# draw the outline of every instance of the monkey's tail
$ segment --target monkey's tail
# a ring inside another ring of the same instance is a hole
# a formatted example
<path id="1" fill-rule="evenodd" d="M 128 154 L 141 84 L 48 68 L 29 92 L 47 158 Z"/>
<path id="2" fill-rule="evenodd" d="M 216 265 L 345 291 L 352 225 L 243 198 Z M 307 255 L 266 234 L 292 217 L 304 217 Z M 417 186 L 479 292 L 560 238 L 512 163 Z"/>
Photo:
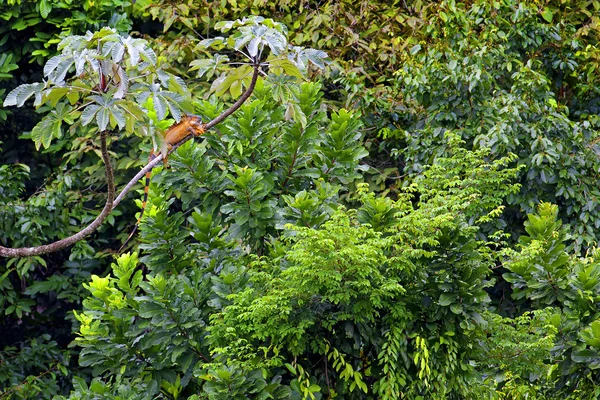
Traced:
<path id="1" fill-rule="evenodd" d="M 145 183 L 143 199 L 141 211 L 136 223 L 132 231 L 126 240 L 120 248 L 118 253 L 121 253 L 124 248 L 129 241 L 135 234 L 139 226 L 145 210 L 146 208 L 148 198 L 149 188 L 151 177 L 151 171 L 148 171 L 145 176 Z"/>

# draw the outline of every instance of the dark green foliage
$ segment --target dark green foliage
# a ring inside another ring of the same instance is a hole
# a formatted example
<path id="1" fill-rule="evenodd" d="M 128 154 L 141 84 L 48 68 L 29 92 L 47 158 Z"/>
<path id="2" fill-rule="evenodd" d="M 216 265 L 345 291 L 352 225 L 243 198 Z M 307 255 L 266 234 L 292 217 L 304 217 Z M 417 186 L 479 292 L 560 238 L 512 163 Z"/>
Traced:
<path id="1" fill-rule="evenodd" d="M 580 249 L 597 241 L 597 229 L 600 225 L 600 215 L 594 205 L 600 194 L 596 186 L 599 164 L 595 143 L 600 120 L 597 115 L 597 97 L 589 85 L 591 78 L 585 66 L 593 39 L 583 34 L 566 18 L 552 25 L 540 17 L 540 8 L 534 4 L 517 4 L 511 1 L 479 2 L 466 6 L 449 1 L 440 4 L 439 18 L 430 26 L 420 32 L 419 40 L 405 57 L 405 61 L 396 73 L 395 90 L 403 100 L 403 110 L 398 110 L 398 129 L 391 134 L 400 141 L 388 140 L 401 154 L 405 172 L 413 174 L 444 153 L 447 145 L 443 137 L 447 130 L 455 131 L 465 140 L 470 148 L 490 147 L 492 157 L 504 156 L 509 152 L 515 153 L 524 167 L 519 178 L 522 185 L 520 193 L 508 197 L 508 203 L 524 213 L 533 213 L 540 199 L 560 204 L 561 217 L 574 226 L 575 248 Z M 504 218 L 504 226 L 513 221 Z"/>
<path id="2" fill-rule="evenodd" d="M 49 334 L 42 334 L 40 337 L 20 344 L 19 348 L 11 346 L 4 347 L 0 357 L 0 398 L 28 399 L 43 396 L 49 397 L 60 393 L 65 380 L 69 374 L 69 352 L 61 349 L 55 341 L 51 340 Z"/>

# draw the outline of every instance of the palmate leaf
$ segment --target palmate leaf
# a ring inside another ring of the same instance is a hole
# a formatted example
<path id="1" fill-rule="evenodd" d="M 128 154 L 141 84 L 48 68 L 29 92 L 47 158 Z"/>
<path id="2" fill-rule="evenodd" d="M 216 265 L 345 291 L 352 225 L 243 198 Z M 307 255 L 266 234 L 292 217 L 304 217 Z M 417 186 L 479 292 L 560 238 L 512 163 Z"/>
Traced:
<path id="1" fill-rule="evenodd" d="M 4 100 L 3 107 L 14 106 L 21 107 L 32 95 L 36 95 L 35 105 L 39 104 L 41 101 L 41 91 L 44 87 L 44 83 L 39 83 L 28 84 L 24 84 L 19 86 L 11 91 Z"/>
<path id="2" fill-rule="evenodd" d="M 215 75 L 217 71 L 218 71 L 229 62 L 229 57 L 221 54 L 217 54 L 213 56 L 213 59 L 206 59 L 196 60 L 192 61 L 190 65 L 191 67 L 190 71 L 198 70 L 197 77 L 199 78 L 206 74 L 206 78 L 210 78 Z"/>
<path id="3" fill-rule="evenodd" d="M 38 151 L 42 145 L 45 149 L 49 147 L 53 138 L 58 138 L 62 137 L 62 132 L 61 128 L 63 120 L 69 123 L 72 123 L 70 114 L 72 110 L 71 106 L 60 102 L 52 112 L 44 117 L 31 131 L 31 137 L 34 141 Z"/>
<path id="4" fill-rule="evenodd" d="M 129 37 L 123 39 L 123 43 L 127 50 L 127 52 L 130 56 L 130 61 L 133 66 L 138 66 L 140 59 L 152 65 L 155 65 L 157 60 L 156 54 L 154 52 L 148 45 L 146 41 L 142 39 L 136 39 Z"/>
<path id="5" fill-rule="evenodd" d="M 112 41 L 104 43 L 102 47 L 102 56 L 106 57 L 110 54 L 113 62 L 118 63 L 122 60 L 126 49 L 122 41 Z"/>
<path id="6" fill-rule="evenodd" d="M 95 120 L 98 128 L 101 131 L 107 130 L 109 123 L 111 128 L 118 126 L 120 130 L 127 126 L 127 120 L 125 116 L 125 110 L 131 114 L 131 102 L 118 102 L 113 100 L 99 104 L 90 104 L 82 112 L 81 117 L 82 125 L 85 126 Z"/>
<path id="7" fill-rule="evenodd" d="M 96 104 L 91 104 L 84 109 L 81 115 L 82 126 L 86 126 L 92 121 L 96 114 L 100 106 Z"/>

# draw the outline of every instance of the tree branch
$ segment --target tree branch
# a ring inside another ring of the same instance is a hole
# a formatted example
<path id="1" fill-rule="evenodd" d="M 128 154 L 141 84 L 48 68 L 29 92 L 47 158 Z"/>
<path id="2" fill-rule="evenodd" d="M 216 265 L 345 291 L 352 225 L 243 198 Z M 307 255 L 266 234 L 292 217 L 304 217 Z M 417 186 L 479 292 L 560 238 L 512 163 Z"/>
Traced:
<path id="1" fill-rule="evenodd" d="M 214 119 L 205 125 L 205 129 L 208 130 L 221 122 L 230 115 L 238 109 L 250 96 L 254 89 L 258 76 L 260 72 L 260 64 L 255 63 L 253 66 L 254 70 L 252 77 L 251 82 L 247 89 L 242 95 L 230 108 Z"/>
<path id="2" fill-rule="evenodd" d="M 113 209 L 113 202 L 115 194 L 113 171 L 108 152 L 106 142 L 107 132 L 103 131 L 100 136 L 102 158 L 105 164 L 105 174 L 108 186 L 107 193 L 107 201 L 101 213 L 86 227 L 82 230 L 68 237 L 49 244 L 34 247 L 8 248 L 0 246 L 0 256 L 9 257 L 24 257 L 41 255 L 57 251 L 72 245 L 94 232 L 98 228 Z"/>
<path id="3" fill-rule="evenodd" d="M 57 251 L 72 245 L 94 232 L 99 227 L 114 208 L 122 201 L 125 196 L 131 189 L 147 172 L 151 170 L 163 159 L 163 155 L 160 154 L 152 160 L 130 180 L 115 199 L 115 192 L 112 168 L 106 145 L 106 132 L 101 132 L 101 150 L 106 169 L 105 173 L 108 185 L 107 200 L 102 212 L 96 217 L 92 223 L 82 230 L 71 236 L 49 244 L 34 247 L 8 248 L 0 246 L 0 256 L 7 257 L 24 257 L 41 255 Z M 238 100 L 229 108 L 216 118 L 204 125 L 205 132 L 220 123 L 225 119 L 236 111 L 251 95 L 255 87 L 260 71 L 260 64 L 254 63 L 254 70 L 250 84 L 246 90 Z M 194 135 L 189 135 L 180 141 L 172 146 L 168 154 L 172 153 L 181 145 L 188 141 Z"/>

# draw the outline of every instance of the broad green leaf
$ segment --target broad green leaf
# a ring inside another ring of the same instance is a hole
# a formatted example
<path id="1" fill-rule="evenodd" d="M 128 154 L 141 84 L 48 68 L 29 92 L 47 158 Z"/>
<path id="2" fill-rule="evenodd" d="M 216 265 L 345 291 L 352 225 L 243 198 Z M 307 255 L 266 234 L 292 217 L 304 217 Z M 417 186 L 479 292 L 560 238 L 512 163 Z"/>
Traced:
<path id="1" fill-rule="evenodd" d="M 551 23 L 553 19 L 553 12 L 546 8 L 542 12 L 542 17 L 549 23 Z"/>
<path id="2" fill-rule="evenodd" d="M 96 114 L 96 120 L 98 127 L 99 131 L 105 131 L 108 125 L 109 121 L 109 111 L 106 107 L 101 107 Z"/>
<path id="3" fill-rule="evenodd" d="M 439 301 L 439 305 L 444 306 L 448 306 L 456 301 L 457 297 L 455 294 L 447 293 L 442 293 L 440 296 Z"/>
<path id="4" fill-rule="evenodd" d="M 48 1 L 50 0 L 42 0 L 39 2 L 40 10 L 40 14 L 42 17 L 42 18 L 46 19 L 50 13 L 52 9 L 52 4 Z"/>

